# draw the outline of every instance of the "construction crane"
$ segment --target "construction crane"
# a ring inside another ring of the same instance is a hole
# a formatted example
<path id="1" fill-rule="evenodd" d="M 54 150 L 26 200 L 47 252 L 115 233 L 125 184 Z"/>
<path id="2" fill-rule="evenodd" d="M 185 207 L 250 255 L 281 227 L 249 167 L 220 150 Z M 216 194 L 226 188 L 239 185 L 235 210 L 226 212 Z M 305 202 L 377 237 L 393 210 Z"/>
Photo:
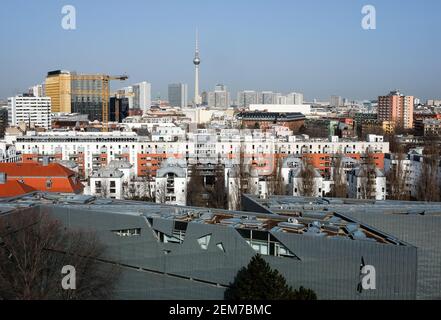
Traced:
<path id="1" fill-rule="evenodd" d="M 102 131 L 107 133 L 109 129 L 108 125 L 109 119 L 109 102 L 110 98 L 109 94 L 110 90 L 110 86 L 109 84 L 111 80 L 117 80 L 124 81 L 128 79 L 128 75 L 111 76 L 109 75 L 101 75 L 102 79 L 101 79 L 103 84 L 102 89 Z"/>

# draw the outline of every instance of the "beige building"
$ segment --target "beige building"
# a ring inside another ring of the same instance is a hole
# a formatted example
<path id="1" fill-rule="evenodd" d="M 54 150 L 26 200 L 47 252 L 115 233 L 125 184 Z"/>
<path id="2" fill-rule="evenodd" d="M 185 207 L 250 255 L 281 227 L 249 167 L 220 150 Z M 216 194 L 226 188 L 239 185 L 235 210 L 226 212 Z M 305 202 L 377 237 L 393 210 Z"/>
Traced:
<path id="1" fill-rule="evenodd" d="M 51 98 L 51 111 L 54 113 L 62 112 L 65 113 L 71 113 L 71 76 L 70 72 L 66 71 L 56 70 L 58 71 L 49 72 L 46 79 L 45 86 L 45 95 Z"/>

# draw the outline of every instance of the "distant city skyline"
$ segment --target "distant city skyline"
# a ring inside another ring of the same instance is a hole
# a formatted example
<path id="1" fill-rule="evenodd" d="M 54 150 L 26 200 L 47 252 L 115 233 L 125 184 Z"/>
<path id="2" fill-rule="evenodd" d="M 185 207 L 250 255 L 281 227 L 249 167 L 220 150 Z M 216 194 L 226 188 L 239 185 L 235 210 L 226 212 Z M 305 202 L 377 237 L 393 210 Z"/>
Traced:
<path id="1" fill-rule="evenodd" d="M 194 0 L 184 2 L 175 0 L 164 3 L 131 0 L 128 4 L 120 1 L 95 1 L 73 0 L 68 3 L 75 6 L 77 15 L 77 30 L 66 31 L 61 28 L 61 7 L 66 4 L 59 1 L 47 2 L 18 0 L 5 0 L 0 15 L 0 31 L 4 46 L 0 53 L 0 100 L 25 91 L 30 87 L 43 82 L 48 71 L 62 69 L 84 73 L 129 74 L 129 81 L 112 83 L 113 90 L 144 81 L 151 83 L 151 95 L 153 100 L 160 96 L 166 100 L 169 83 L 188 83 L 188 92 L 194 92 L 194 31 L 199 30 L 199 46 L 201 59 L 199 92 L 212 91 L 218 83 L 226 84 L 233 100 L 238 91 L 247 90 L 303 93 L 306 101 L 327 101 L 334 95 L 357 100 L 374 99 L 395 89 L 424 100 L 440 98 L 441 70 L 439 32 L 437 15 L 441 10 L 441 3 L 435 0 L 422 3 L 418 1 L 369 1 L 377 10 L 377 30 L 363 30 L 360 25 L 364 1 L 268 1 L 264 0 L 211 2 Z M 187 99 L 193 101 L 193 93 Z"/>

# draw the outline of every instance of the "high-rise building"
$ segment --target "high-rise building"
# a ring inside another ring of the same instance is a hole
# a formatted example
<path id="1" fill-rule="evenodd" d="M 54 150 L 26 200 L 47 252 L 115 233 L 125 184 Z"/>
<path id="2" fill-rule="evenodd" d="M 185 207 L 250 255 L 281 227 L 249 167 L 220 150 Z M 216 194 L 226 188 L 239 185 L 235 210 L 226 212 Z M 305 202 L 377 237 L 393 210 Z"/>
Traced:
<path id="1" fill-rule="evenodd" d="M 238 92 L 237 97 L 237 103 L 238 107 L 243 108 L 247 108 L 252 104 L 257 104 L 258 100 L 258 95 L 256 91 L 248 90 L 244 90 L 246 91 L 242 91 Z"/>
<path id="2" fill-rule="evenodd" d="M 151 97 L 151 84 L 145 81 L 143 81 L 143 82 L 135 84 L 132 86 L 133 94 L 133 109 L 140 109 L 142 110 L 144 114 L 150 109 L 152 104 Z"/>
<path id="3" fill-rule="evenodd" d="M 30 94 L 36 97 L 43 97 L 44 95 L 44 86 L 40 84 L 38 85 L 36 85 L 29 88 L 29 94 Z"/>
<path id="4" fill-rule="evenodd" d="M 59 70 L 48 72 L 47 77 L 45 83 L 44 93 L 46 96 L 51 98 L 51 104 L 52 112 L 56 113 L 60 112 L 67 113 L 71 113 L 71 75 L 69 71 Z"/>
<path id="5" fill-rule="evenodd" d="M 211 107 L 219 108 L 224 109 L 228 108 L 230 105 L 230 95 L 225 85 L 221 84 L 217 84 L 214 92 L 209 92 L 208 95 L 208 106 Z"/>
<path id="6" fill-rule="evenodd" d="M 290 104 L 299 105 L 303 104 L 303 94 L 301 93 L 292 92 L 287 95 L 286 104 Z"/>
<path id="7" fill-rule="evenodd" d="M 170 106 L 179 107 L 183 108 L 187 107 L 188 100 L 187 93 L 187 84 L 182 83 L 179 83 L 175 84 L 169 84 L 168 89 L 168 98 Z"/>
<path id="8" fill-rule="evenodd" d="M 8 107 L 0 106 L 0 138 L 3 138 L 4 136 L 5 131 L 8 126 Z"/>
<path id="9" fill-rule="evenodd" d="M 196 39 L 195 56 L 193 62 L 193 63 L 195 67 L 195 82 L 194 91 L 195 89 L 194 96 L 194 106 L 198 106 L 202 104 L 202 100 L 200 95 L 199 94 L 199 66 L 201 62 L 199 55 L 199 50 L 198 35 L 196 32 Z"/>
<path id="10" fill-rule="evenodd" d="M 259 93 L 258 105 L 259 104 L 277 104 L 276 94 L 274 92 L 270 91 L 263 91 Z"/>
<path id="11" fill-rule="evenodd" d="M 401 128 L 408 129 L 413 128 L 413 120 L 414 100 L 414 96 L 406 96 L 402 94 L 397 90 L 391 92 L 386 96 L 379 96 L 378 101 L 378 119 L 381 121 L 389 121 L 396 128 Z"/>
<path id="12" fill-rule="evenodd" d="M 97 74 L 91 74 L 91 75 L 71 73 L 71 109 L 73 113 L 87 114 L 90 121 L 103 121 L 103 115 L 104 101 L 108 102 L 109 100 L 110 90 L 105 76 Z"/>
<path id="13" fill-rule="evenodd" d="M 25 123 L 29 127 L 33 126 L 47 129 L 51 128 L 51 97 L 36 97 L 29 95 L 20 95 L 18 96 L 8 98 L 8 122 L 10 126 L 17 126 L 21 123 Z"/>
<path id="14" fill-rule="evenodd" d="M 109 107 L 109 121 L 121 123 L 125 118 L 129 116 L 129 99 L 125 97 L 121 97 L 117 96 L 118 97 L 112 97 L 110 98 Z"/>
<path id="15" fill-rule="evenodd" d="M 331 96 L 329 105 L 332 107 L 338 107 L 336 108 L 343 106 L 343 100 L 341 96 Z"/>

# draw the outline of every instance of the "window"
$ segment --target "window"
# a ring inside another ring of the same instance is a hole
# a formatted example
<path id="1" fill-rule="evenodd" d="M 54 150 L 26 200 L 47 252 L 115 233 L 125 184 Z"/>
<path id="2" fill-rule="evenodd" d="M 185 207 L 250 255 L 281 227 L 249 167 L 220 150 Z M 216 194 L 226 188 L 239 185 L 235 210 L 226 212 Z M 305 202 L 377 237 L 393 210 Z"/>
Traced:
<path id="1" fill-rule="evenodd" d="M 130 229 L 112 230 L 112 232 L 116 235 L 122 237 L 128 237 L 137 236 L 141 235 L 141 228 L 133 228 L 135 229 Z"/>
<path id="2" fill-rule="evenodd" d="M 211 234 L 202 237 L 197 240 L 198 244 L 200 245 L 201 249 L 206 250 L 208 249 L 208 246 L 211 239 Z"/>
<path id="3" fill-rule="evenodd" d="M 52 181 L 53 180 L 50 179 L 46 180 L 46 187 L 47 189 L 51 189 L 52 185 Z"/>

